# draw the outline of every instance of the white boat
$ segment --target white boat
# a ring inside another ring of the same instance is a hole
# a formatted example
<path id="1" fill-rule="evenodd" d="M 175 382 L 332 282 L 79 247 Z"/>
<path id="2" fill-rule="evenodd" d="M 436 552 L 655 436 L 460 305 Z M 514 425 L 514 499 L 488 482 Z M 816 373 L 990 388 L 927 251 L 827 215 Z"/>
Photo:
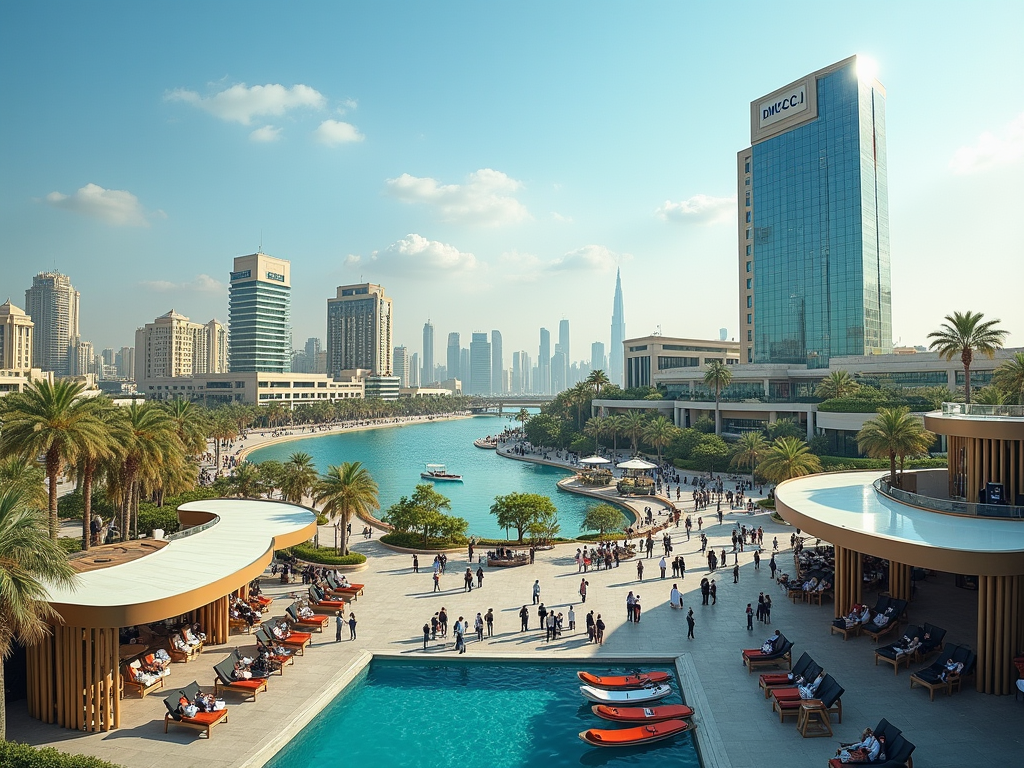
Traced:
<path id="1" fill-rule="evenodd" d="M 587 685 L 583 685 L 578 688 L 584 697 L 596 703 L 617 705 L 643 703 L 659 700 L 668 696 L 672 691 L 670 686 L 666 685 L 651 686 L 639 689 L 621 690 L 603 690 Z"/>
<path id="2" fill-rule="evenodd" d="M 426 464 L 426 470 L 421 473 L 421 478 L 437 481 L 441 481 L 462 482 L 464 478 L 460 475 L 448 473 L 445 464 Z"/>

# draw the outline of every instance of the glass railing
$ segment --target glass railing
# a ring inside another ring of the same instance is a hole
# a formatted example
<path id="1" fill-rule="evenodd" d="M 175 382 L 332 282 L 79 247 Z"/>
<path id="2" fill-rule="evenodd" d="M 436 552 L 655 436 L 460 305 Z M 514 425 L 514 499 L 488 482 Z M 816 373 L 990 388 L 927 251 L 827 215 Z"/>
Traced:
<path id="1" fill-rule="evenodd" d="M 973 503 L 948 499 L 940 499 L 909 492 L 902 489 L 892 487 L 884 477 L 876 480 L 873 485 L 878 492 L 896 501 L 942 513 L 991 518 L 1014 519 L 1024 519 L 1024 507 L 1019 506 Z"/>
<path id="2" fill-rule="evenodd" d="M 164 535 L 163 540 L 170 541 L 186 538 L 212 527 L 219 522 L 219 517 L 215 516 L 210 520 L 204 523 L 180 530 L 174 533 Z"/>
<path id="3" fill-rule="evenodd" d="M 941 411 L 944 416 L 964 416 L 978 418 L 1024 418 L 1024 405 L 992 405 L 976 403 L 953 403 L 943 402 Z"/>

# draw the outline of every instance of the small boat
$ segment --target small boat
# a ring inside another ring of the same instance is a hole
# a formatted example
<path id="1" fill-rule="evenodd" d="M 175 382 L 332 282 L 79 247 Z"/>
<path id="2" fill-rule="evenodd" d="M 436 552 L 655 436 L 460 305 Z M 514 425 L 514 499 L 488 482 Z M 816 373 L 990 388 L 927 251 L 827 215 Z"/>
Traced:
<path id="1" fill-rule="evenodd" d="M 448 473 L 445 464 L 427 464 L 425 472 L 421 472 L 421 478 L 437 481 L 443 481 L 462 482 L 464 478 L 460 475 Z"/>
<path id="2" fill-rule="evenodd" d="M 629 676 L 597 676 L 584 671 L 578 671 L 577 675 L 581 682 L 596 688 L 611 690 L 644 688 L 653 685 L 667 682 L 671 676 L 667 673 L 659 671 Z"/>
<path id="3" fill-rule="evenodd" d="M 666 685 L 651 686 L 643 689 L 613 690 L 605 690 L 584 685 L 578 688 L 584 697 L 596 703 L 613 705 L 626 704 L 637 704 L 656 701 L 666 697 L 672 693 L 670 686 Z"/>
<path id="4" fill-rule="evenodd" d="M 694 710 L 686 705 L 674 704 L 649 707 L 617 707 L 600 704 L 592 707 L 593 713 L 599 717 L 616 722 L 633 723 L 642 722 L 651 723 L 674 719 L 685 719 L 693 716 Z"/>
<path id="5" fill-rule="evenodd" d="M 491 437 L 481 438 L 474 441 L 474 446 L 478 448 L 494 450 L 498 447 L 498 443 L 496 439 Z"/>
<path id="6" fill-rule="evenodd" d="M 681 720 L 670 720 L 662 722 L 648 724 L 632 728 L 610 730 L 600 729 L 589 729 L 578 734 L 580 739 L 593 746 L 602 747 L 624 747 L 641 745 L 669 739 L 689 729 L 691 725 Z"/>

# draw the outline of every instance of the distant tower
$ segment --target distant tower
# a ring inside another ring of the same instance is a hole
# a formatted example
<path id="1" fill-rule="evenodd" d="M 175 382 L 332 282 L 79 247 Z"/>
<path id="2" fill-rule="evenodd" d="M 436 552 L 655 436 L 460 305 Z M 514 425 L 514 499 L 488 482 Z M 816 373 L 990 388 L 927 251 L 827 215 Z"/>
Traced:
<path id="1" fill-rule="evenodd" d="M 228 365 L 230 372 L 255 372 L 290 373 L 291 347 L 289 328 L 290 298 L 290 261 L 259 253 L 235 257 L 230 275 L 229 301 Z M 137 363 L 141 366 L 142 360 L 137 352 Z"/>
<path id="2" fill-rule="evenodd" d="M 501 333 L 497 330 L 491 330 L 491 354 L 492 358 L 491 371 L 491 385 L 493 394 L 502 394 L 505 389 L 503 382 L 504 365 L 503 361 L 502 342 L 502 338 Z"/>
<path id="3" fill-rule="evenodd" d="M 447 379 L 461 379 L 460 364 L 460 334 L 457 332 L 451 332 L 448 336 L 446 364 L 447 362 Z"/>
<path id="4" fill-rule="evenodd" d="M 549 394 L 551 391 L 551 351 L 550 332 L 545 328 L 540 328 L 540 337 L 538 359 L 538 377 L 534 387 L 534 392 L 538 394 Z"/>
<path id="5" fill-rule="evenodd" d="M 493 392 L 492 371 L 492 349 L 486 332 L 474 332 L 471 337 L 470 354 L 469 394 L 488 395 Z"/>
<path id="6" fill-rule="evenodd" d="M 720 328 L 719 333 L 721 341 L 726 341 L 728 338 L 728 328 Z"/>
<path id="7" fill-rule="evenodd" d="M 428 320 L 423 327 L 422 369 L 422 376 L 421 381 L 424 386 L 434 381 L 434 327 L 428 318 Z"/>
<path id="8" fill-rule="evenodd" d="M 327 300 L 327 353 L 329 374 L 336 375 L 343 370 L 366 369 L 374 376 L 391 376 L 393 359 L 393 301 L 386 297 L 383 286 L 367 283 L 337 286 L 336 298 Z"/>
<path id="9" fill-rule="evenodd" d="M 607 372 L 610 382 L 621 387 L 623 383 L 624 368 L 623 355 L 623 342 L 625 338 L 625 325 L 620 270 L 617 269 L 616 282 L 613 304 L 613 310 L 611 326 L 611 344 L 609 352 L 609 368 Z"/>
<path id="10" fill-rule="evenodd" d="M 401 387 L 410 387 L 410 357 L 408 353 L 408 349 L 404 346 L 398 346 L 393 348 L 392 376 L 393 375 L 399 378 Z"/>
<path id="11" fill-rule="evenodd" d="M 591 370 L 599 370 L 603 371 L 607 374 L 606 365 L 607 363 L 605 355 L 605 346 L 603 342 L 593 342 L 591 354 Z"/>
<path id="12" fill-rule="evenodd" d="M 561 319 L 559 325 L 559 339 L 558 343 L 563 354 L 564 370 L 561 375 L 565 387 L 571 386 L 574 382 L 571 382 L 568 375 L 569 367 L 571 363 L 570 348 L 570 338 L 569 323 L 568 319 Z"/>
<path id="13" fill-rule="evenodd" d="M 32 337 L 32 355 L 33 365 L 45 371 L 52 371 L 59 375 L 72 374 L 77 365 L 69 356 L 69 351 L 79 337 L 79 312 L 80 294 L 72 285 L 68 276 L 54 271 L 35 275 L 31 289 L 26 289 L 25 302 L 25 311 L 34 325 Z"/>

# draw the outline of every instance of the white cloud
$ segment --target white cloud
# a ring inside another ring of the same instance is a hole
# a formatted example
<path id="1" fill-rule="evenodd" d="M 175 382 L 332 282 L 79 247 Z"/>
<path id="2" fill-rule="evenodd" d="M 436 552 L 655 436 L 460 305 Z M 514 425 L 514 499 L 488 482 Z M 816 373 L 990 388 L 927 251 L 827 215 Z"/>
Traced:
<path id="1" fill-rule="evenodd" d="M 572 223 L 574 219 L 570 216 L 563 215 L 557 212 L 551 212 L 552 219 L 558 222 L 563 223 Z"/>
<path id="2" fill-rule="evenodd" d="M 313 88 L 299 83 L 291 88 L 278 84 L 257 85 L 249 87 L 242 83 L 234 85 L 211 96 L 204 97 L 195 91 L 179 88 L 164 95 L 166 100 L 183 102 L 199 108 L 223 120 L 249 125 L 255 116 L 280 116 L 293 109 L 301 108 L 322 109 L 326 102 L 325 97 Z"/>
<path id="3" fill-rule="evenodd" d="M 361 262 L 361 256 L 354 254 L 348 254 L 345 259 L 343 263 L 347 266 L 353 266 Z"/>
<path id="4" fill-rule="evenodd" d="M 55 191 L 48 194 L 45 199 L 47 203 L 53 206 L 96 218 L 116 226 L 149 226 L 146 213 L 136 196 L 126 190 L 107 190 L 91 182 L 70 195 Z M 166 214 L 158 210 L 155 215 L 166 218 Z"/>
<path id="5" fill-rule="evenodd" d="M 577 270 L 588 271 L 609 271 L 623 262 L 632 258 L 630 254 L 621 254 L 614 252 L 603 246 L 590 244 L 568 252 L 550 264 L 549 269 L 559 271 Z"/>
<path id="6" fill-rule="evenodd" d="M 250 139 L 255 142 L 266 143 L 277 141 L 280 137 L 282 129 L 271 125 L 267 125 L 257 129 L 250 133 Z"/>
<path id="7" fill-rule="evenodd" d="M 688 222 L 711 224 L 730 222 L 734 216 L 736 201 L 735 197 L 714 197 L 702 194 L 697 194 L 686 200 L 676 203 L 667 200 L 655 213 L 665 221 Z"/>
<path id="8" fill-rule="evenodd" d="M 470 174 L 465 184 L 455 184 L 445 185 L 430 177 L 415 177 L 407 173 L 386 182 L 389 194 L 404 202 L 425 204 L 434 207 L 446 221 L 486 225 L 499 225 L 513 223 L 529 219 L 530 215 L 525 206 L 516 199 L 514 193 L 522 187 L 522 183 L 499 171 L 484 168 Z"/>
<path id="9" fill-rule="evenodd" d="M 413 272 L 448 275 L 477 269 L 478 263 L 474 254 L 460 251 L 453 245 L 427 239 L 418 234 L 409 234 L 404 238 L 379 251 L 374 251 L 371 258 L 380 265 L 400 268 L 404 273 Z"/>
<path id="10" fill-rule="evenodd" d="M 199 274 L 192 280 L 179 283 L 165 280 L 151 280 L 141 281 L 140 285 L 150 290 L 163 293 L 177 291 L 208 293 L 222 293 L 226 292 L 225 284 L 206 274 Z"/>
<path id="11" fill-rule="evenodd" d="M 330 146 L 346 143 L 363 141 L 365 137 L 357 128 L 350 123 L 329 119 L 323 121 L 318 128 L 314 131 L 314 135 L 320 143 Z"/>
<path id="12" fill-rule="evenodd" d="M 983 132 L 973 144 L 957 149 L 949 163 L 949 167 L 955 174 L 962 175 L 980 172 L 1014 163 L 1024 157 L 1024 112 L 996 132 Z"/>
<path id="13" fill-rule="evenodd" d="M 341 108 L 343 114 L 345 110 L 354 110 L 358 108 L 358 101 L 352 98 L 346 98 L 341 103 L 342 105 Z"/>

